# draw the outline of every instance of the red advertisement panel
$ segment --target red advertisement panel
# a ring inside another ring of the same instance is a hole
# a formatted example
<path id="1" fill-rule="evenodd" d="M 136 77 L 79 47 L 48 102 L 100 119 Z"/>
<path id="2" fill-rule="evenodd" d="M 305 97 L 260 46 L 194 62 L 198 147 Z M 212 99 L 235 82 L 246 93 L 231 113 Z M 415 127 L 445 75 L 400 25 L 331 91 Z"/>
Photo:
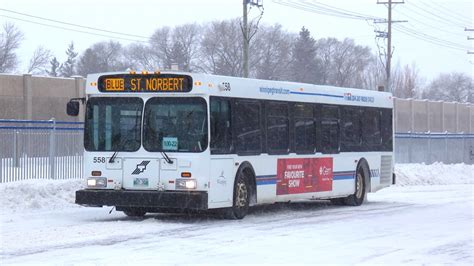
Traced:
<path id="1" fill-rule="evenodd" d="M 319 158 L 317 159 L 313 159 L 313 173 L 314 171 L 317 177 L 316 180 L 316 191 L 331 191 L 332 189 L 333 175 L 333 159 L 331 158 Z"/>
<path id="2" fill-rule="evenodd" d="M 333 162 L 332 158 L 300 158 L 296 159 L 278 159 L 277 166 L 277 195 L 293 194 L 313 192 L 324 191 L 328 191 L 332 190 L 333 170 Z"/>

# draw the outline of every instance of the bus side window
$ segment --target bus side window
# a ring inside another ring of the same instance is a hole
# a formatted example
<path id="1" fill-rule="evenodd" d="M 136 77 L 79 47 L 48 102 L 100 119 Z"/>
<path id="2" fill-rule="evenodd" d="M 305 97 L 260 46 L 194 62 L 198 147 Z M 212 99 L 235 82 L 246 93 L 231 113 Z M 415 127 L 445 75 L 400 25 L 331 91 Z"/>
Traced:
<path id="1" fill-rule="evenodd" d="M 339 121 L 339 108 L 336 106 L 323 105 L 321 111 L 321 139 L 322 153 L 339 153 L 339 140 L 340 136 Z"/>
<path id="2" fill-rule="evenodd" d="M 360 149 L 362 139 L 361 136 L 361 128 L 360 126 L 361 122 L 360 120 L 361 112 L 359 107 L 345 106 L 341 108 L 341 151 L 359 151 Z"/>
<path id="3" fill-rule="evenodd" d="M 235 103 L 233 113 L 235 136 L 236 145 L 235 147 L 237 154 L 260 154 L 262 150 L 261 111 L 261 104 L 259 101 L 243 100 L 236 100 Z"/>
<path id="4" fill-rule="evenodd" d="M 232 143 L 231 111 L 231 107 L 230 100 L 228 99 L 213 97 L 212 96 L 210 100 L 211 126 L 211 140 L 210 145 L 212 154 L 222 154 L 231 153 L 233 148 Z"/>
<path id="5" fill-rule="evenodd" d="M 267 102 L 265 112 L 266 110 L 266 120 L 267 142 L 267 149 L 269 154 L 288 154 L 289 150 L 289 115 L 288 104 L 284 103 L 271 102 Z"/>
<path id="6" fill-rule="evenodd" d="M 382 134 L 383 150 L 386 151 L 392 151 L 393 149 L 393 127 L 392 125 L 393 121 L 392 109 L 382 109 L 381 134 Z"/>
<path id="7" fill-rule="evenodd" d="M 294 129 L 295 133 L 294 136 L 295 150 L 297 154 L 312 154 L 315 152 L 316 140 L 316 135 L 315 137 L 316 130 L 315 126 L 313 109 L 311 105 L 302 103 L 297 103 L 293 105 L 294 123 Z"/>
<path id="8" fill-rule="evenodd" d="M 363 118 L 362 137 L 365 150 L 371 150 L 381 145 L 382 144 L 381 129 L 381 111 L 377 108 L 366 108 L 363 112 Z"/>

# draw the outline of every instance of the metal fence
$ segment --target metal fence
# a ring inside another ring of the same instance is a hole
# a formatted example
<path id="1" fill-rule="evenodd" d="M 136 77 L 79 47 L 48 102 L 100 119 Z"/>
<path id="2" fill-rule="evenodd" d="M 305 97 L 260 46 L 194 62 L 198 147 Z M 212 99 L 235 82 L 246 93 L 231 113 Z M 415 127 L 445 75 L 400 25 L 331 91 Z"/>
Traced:
<path id="1" fill-rule="evenodd" d="M 24 120 L 0 120 L 0 183 L 30 179 L 70 179 L 82 177 L 83 153 L 83 123 L 79 122 L 60 122 L 53 119 L 40 121 Z"/>
<path id="2" fill-rule="evenodd" d="M 474 134 L 452 133 L 431 133 L 397 133 L 395 136 L 395 159 L 396 163 L 423 163 L 430 164 L 435 162 L 452 163 L 461 163 L 474 164 Z"/>
<path id="3" fill-rule="evenodd" d="M 78 179 L 83 177 L 83 122 L 60 122 L 53 119 L 45 121 L 15 120 L 0 120 L 0 183 L 31 179 Z M 395 133 L 395 157 L 396 163 L 423 163 L 430 164 L 436 162 L 474 164 L 474 134 L 446 133 Z"/>

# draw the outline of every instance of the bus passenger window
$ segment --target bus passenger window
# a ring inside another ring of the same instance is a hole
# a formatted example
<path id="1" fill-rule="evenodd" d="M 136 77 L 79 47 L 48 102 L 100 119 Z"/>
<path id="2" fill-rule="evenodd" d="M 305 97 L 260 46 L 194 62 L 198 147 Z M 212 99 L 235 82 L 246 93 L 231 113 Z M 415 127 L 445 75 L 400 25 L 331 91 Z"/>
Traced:
<path id="1" fill-rule="evenodd" d="M 267 146 L 269 154 L 288 154 L 289 150 L 289 127 L 288 108 L 288 104 L 276 103 L 271 102 L 266 105 L 266 115 Z"/>
<path id="2" fill-rule="evenodd" d="M 362 129 L 363 137 L 363 141 L 366 146 L 371 146 L 378 145 L 382 144 L 381 131 L 381 111 L 375 108 L 368 108 L 364 110 L 362 123 L 363 125 Z"/>
<path id="3" fill-rule="evenodd" d="M 392 113 L 392 109 L 382 109 L 381 131 L 382 137 L 383 147 L 384 151 L 392 151 L 393 149 L 393 133 L 392 124 L 393 120 Z"/>
<path id="4" fill-rule="evenodd" d="M 211 121 L 211 140 L 210 145 L 212 154 L 222 154 L 231 153 L 233 148 L 232 144 L 231 117 L 231 109 L 230 100 L 216 97 L 211 97 L 210 103 Z"/>
<path id="5" fill-rule="evenodd" d="M 295 137 L 294 135 L 295 143 L 295 147 L 296 153 L 303 154 L 314 153 L 315 149 L 315 139 L 316 141 L 315 132 L 315 125 L 313 115 L 313 109 L 311 105 L 307 104 L 301 104 L 299 103 L 294 105 L 294 117 Z"/>
<path id="6" fill-rule="evenodd" d="M 261 115 L 260 117 L 261 110 L 260 103 L 256 101 L 245 101 L 236 101 L 235 108 L 234 112 L 233 112 L 235 124 L 236 144 L 236 149 L 237 153 L 242 153 L 259 154 L 262 149 L 261 122 Z"/>
<path id="7" fill-rule="evenodd" d="M 361 142 L 360 119 L 361 113 L 359 107 L 352 107 L 346 106 L 341 108 L 341 149 L 344 151 L 353 151 L 359 149 Z"/>
<path id="8" fill-rule="evenodd" d="M 321 114 L 321 133 L 322 153 L 339 153 L 339 136 L 340 132 L 339 125 L 339 108 L 335 106 L 328 106 L 326 105 L 322 107 Z"/>

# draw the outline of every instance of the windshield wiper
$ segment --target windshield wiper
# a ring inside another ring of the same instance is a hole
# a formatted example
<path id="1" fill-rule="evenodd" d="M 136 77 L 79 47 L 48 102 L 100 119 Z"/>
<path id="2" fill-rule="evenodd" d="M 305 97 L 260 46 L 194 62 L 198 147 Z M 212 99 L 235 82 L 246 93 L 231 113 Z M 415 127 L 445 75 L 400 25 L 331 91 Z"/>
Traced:
<path id="1" fill-rule="evenodd" d="M 115 160 L 117 156 L 119 151 L 121 150 L 119 149 L 123 149 L 123 146 L 128 143 L 132 139 L 122 138 L 117 148 L 117 151 L 116 149 L 111 157 L 110 156 L 109 163 L 114 163 Z"/>
<path id="2" fill-rule="evenodd" d="M 116 157 L 119 151 L 114 151 L 113 155 L 110 157 L 109 162 L 110 163 L 114 163 Z"/>
<path id="3" fill-rule="evenodd" d="M 167 152 L 161 151 L 161 153 L 163 157 L 168 164 L 173 164 L 173 162 L 166 153 Z"/>

